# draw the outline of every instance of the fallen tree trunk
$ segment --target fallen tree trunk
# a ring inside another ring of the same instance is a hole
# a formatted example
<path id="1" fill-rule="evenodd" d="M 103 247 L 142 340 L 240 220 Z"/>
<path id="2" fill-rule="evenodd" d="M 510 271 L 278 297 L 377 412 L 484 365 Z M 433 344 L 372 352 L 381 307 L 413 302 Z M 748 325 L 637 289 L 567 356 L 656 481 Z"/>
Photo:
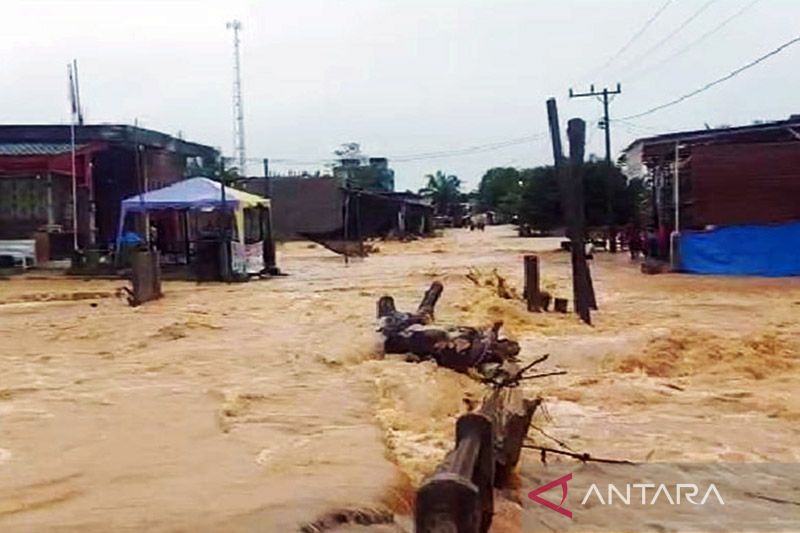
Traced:
<path id="1" fill-rule="evenodd" d="M 518 343 L 509 339 L 500 338 L 501 322 L 495 322 L 490 328 L 458 327 L 443 328 L 430 325 L 433 320 L 435 307 L 444 288 L 440 282 L 434 282 L 426 292 L 416 312 L 411 313 L 397 311 L 394 300 L 391 296 L 382 296 L 377 303 L 377 311 L 380 322 L 379 330 L 384 336 L 384 352 L 396 354 L 409 353 L 423 359 L 433 359 L 441 366 L 461 372 L 489 363 L 502 363 L 509 360 L 513 360 L 520 350 Z"/>
<path id="2" fill-rule="evenodd" d="M 510 488 L 513 484 L 513 476 L 534 414 L 542 399 L 524 400 L 520 386 L 521 381 L 565 373 L 561 371 L 532 374 L 534 367 L 548 359 L 546 354 L 520 368 L 516 358 L 521 348 L 517 342 L 499 337 L 503 322 L 496 322 L 489 328 L 433 326 L 435 307 L 443 291 L 442 283 L 434 282 L 426 292 L 415 312 L 399 312 L 392 296 L 382 296 L 377 303 L 377 315 L 380 321 L 379 331 L 384 335 L 384 353 L 411 354 L 417 358 L 436 360 L 439 365 L 460 372 L 475 370 L 489 390 L 479 409 L 464 414 L 457 419 L 455 444 L 434 473 L 418 490 L 415 509 L 415 530 L 419 533 L 488 533 L 494 513 L 494 488 Z"/>
<path id="3" fill-rule="evenodd" d="M 490 528 L 494 512 L 494 488 L 507 488 L 511 486 L 511 477 L 518 463 L 522 447 L 532 417 L 541 400 L 523 400 L 516 407 L 513 396 L 517 392 L 504 389 L 495 389 L 486 399 L 477 411 L 462 415 L 456 422 L 456 445 L 447 455 L 435 472 L 420 488 L 417 493 L 415 516 L 415 530 L 419 533 L 441 533 L 453 531 L 464 533 L 486 533 Z"/>

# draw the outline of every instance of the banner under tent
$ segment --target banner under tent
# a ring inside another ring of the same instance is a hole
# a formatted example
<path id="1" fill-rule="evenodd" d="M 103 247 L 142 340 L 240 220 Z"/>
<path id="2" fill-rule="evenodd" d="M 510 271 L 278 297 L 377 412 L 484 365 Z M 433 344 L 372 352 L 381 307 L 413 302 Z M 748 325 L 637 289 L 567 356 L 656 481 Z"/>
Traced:
<path id="1" fill-rule="evenodd" d="M 229 187 L 223 187 L 219 182 L 203 177 L 195 177 L 180 181 L 166 187 L 129 197 L 122 201 L 116 242 L 118 251 L 122 249 L 124 243 L 126 218 L 131 213 L 141 214 L 168 211 L 183 213 L 184 217 L 185 246 L 187 263 L 191 254 L 191 243 L 197 248 L 200 237 L 196 229 L 194 242 L 190 236 L 188 220 L 190 214 L 199 217 L 211 213 L 233 213 L 233 222 L 232 226 L 223 219 L 222 226 L 218 228 L 218 242 L 230 243 L 230 269 L 236 276 L 276 272 L 274 245 L 271 228 L 270 200 L 253 194 Z M 205 234 L 205 242 L 214 240 Z"/>

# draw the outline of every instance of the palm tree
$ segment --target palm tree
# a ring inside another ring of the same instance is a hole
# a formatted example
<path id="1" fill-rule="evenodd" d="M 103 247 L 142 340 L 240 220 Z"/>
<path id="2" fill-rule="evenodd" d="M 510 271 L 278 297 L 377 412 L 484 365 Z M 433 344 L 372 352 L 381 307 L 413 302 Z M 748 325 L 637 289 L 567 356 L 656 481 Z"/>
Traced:
<path id="1" fill-rule="evenodd" d="M 427 186 L 419 191 L 421 195 L 430 198 L 432 201 L 436 214 L 441 215 L 447 215 L 450 211 L 453 205 L 459 203 L 461 193 L 460 189 L 461 185 L 460 179 L 454 175 L 448 175 L 438 169 L 435 174 L 431 174 L 425 175 L 428 181 Z"/>

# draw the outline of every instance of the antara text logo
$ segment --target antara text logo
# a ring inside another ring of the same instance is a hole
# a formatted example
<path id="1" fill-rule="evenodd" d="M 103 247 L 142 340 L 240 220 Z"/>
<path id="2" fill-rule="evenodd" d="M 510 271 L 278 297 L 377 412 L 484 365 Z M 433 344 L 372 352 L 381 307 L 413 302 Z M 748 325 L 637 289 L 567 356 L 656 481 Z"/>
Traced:
<path id="1" fill-rule="evenodd" d="M 612 483 L 602 484 L 592 483 L 583 495 L 580 506 L 591 504 L 628 506 L 635 505 L 652 506 L 660 504 L 701 506 L 710 501 L 725 505 L 724 499 L 713 483 L 703 486 L 692 483 L 650 483 L 639 482 L 635 483 L 616 484 Z M 573 478 L 573 474 L 569 473 L 535 489 L 528 494 L 529 499 L 547 508 L 571 519 L 573 515 L 572 511 L 564 507 L 569 488 L 568 484 Z M 561 487 L 560 503 L 556 504 L 540 496 L 556 487 Z"/>

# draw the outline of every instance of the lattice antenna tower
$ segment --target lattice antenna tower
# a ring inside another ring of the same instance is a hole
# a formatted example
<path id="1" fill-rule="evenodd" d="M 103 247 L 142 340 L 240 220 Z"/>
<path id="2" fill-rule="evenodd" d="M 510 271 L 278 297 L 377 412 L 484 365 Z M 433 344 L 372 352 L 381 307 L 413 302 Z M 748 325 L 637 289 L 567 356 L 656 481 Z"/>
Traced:
<path id="1" fill-rule="evenodd" d="M 238 20 L 234 20 L 226 24 L 227 28 L 233 30 L 234 60 L 233 105 L 234 128 L 234 158 L 241 176 L 247 176 L 247 163 L 245 145 L 244 118 L 242 93 L 241 88 L 240 42 L 239 33 L 242 28 L 242 23 Z"/>

